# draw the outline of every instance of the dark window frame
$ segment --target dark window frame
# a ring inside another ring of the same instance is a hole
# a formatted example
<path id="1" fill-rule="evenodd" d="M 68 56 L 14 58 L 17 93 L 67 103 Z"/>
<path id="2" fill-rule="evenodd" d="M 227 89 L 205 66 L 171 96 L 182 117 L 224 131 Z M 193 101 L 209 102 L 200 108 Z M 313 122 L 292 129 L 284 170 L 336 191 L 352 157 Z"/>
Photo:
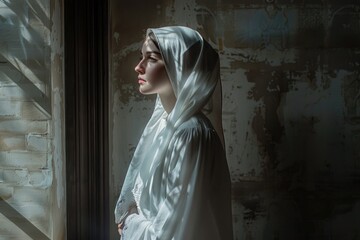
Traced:
<path id="1" fill-rule="evenodd" d="M 67 239 L 109 239 L 109 139 L 108 122 L 109 118 L 108 105 L 109 88 L 108 47 L 108 1 L 82 0 L 64 0 L 64 37 L 65 59 L 65 113 L 66 165 Z"/>

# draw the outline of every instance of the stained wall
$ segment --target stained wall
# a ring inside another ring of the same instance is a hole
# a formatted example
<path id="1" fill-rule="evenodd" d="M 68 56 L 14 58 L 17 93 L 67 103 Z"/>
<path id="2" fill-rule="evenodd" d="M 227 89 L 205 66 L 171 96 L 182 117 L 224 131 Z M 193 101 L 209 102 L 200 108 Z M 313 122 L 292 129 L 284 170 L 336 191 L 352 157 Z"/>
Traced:
<path id="1" fill-rule="evenodd" d="M 143 129 L 153 109 L 154 98 L 141 96 L 137 90 L 136 74 L 133 69 L 137 62 L 142 41 L 147 28 L 169 25 L 185 25 L 198 30 L 219 52 L 221 60 L 221 75 L 223 87 L 223 121 L 225 132 L 227 158 L 230 168 L 233 187 L 233 218 L 235 239 L 360 239 L 360 190 L 360 81 L 359 77 L 360 17 L 360 3 L 354 0 L 335 1 L 265 0 L 245 1 L 223 0 L 156 0 L 137 2 L 111 1 L 111 94 L 110 98 L 111 126 L 111 207 L 115 204 L 130 160 Z"/>

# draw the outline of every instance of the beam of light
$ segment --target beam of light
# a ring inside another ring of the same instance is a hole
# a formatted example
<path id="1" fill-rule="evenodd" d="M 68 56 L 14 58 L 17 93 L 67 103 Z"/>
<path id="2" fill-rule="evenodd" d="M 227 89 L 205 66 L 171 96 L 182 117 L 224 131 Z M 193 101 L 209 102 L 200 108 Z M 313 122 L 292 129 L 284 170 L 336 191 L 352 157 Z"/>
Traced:
<path id="1" fill-rule="evenodd" d="M 1 197 L 0 198 L 0 213 L 2 214 L 30 237 L 33 239 L 42 240 L 49 240 L 51 239 L 47 236 L 35 226 L 15 209 Z"/>

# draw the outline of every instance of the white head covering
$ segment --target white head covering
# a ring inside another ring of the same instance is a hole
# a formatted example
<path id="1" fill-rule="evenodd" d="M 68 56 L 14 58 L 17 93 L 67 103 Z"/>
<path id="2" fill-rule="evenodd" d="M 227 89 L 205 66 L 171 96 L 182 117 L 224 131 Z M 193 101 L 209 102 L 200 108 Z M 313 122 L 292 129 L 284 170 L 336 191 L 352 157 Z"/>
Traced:
<path id="1" fill-rule="evenodd" d="M 217 53 L 202 37 L 198 32 L 186 27 L 174 26 L 152 29 L 147 29 L 147 35 L 153 33 L 156 39 L 160 49 L 159 49 L 165 63 L 166 70 L 172 85 L 177 100 L 173 109 L 167 117 L 166 126 L 158 133 L 159 126 L 163 120 L 166 113 L 161 103 L 159 96 L 157 98 L 154 111 L 149 121 L 144 130 L 128 170 L 115 211 L 115 217 L 117 223 L 121 222 L 127 214 L 128 209 L 134 205 L 139 205 L 139 201 L 148 203 L 153 190 L 150 180 L 153 175 L 157 165 L 163 161 L 171 138 L 178 127 L 194 115 L 199 112 L 205 109 L 210 115 L 209 119 L 211 120 L 221 140 L 223 140 L 222 126 L 221 121 L 221 88 L 219 70 L 219 58 Z M 135 182 L 139 175 L 143 184 L 140 186 L 135 187 Z M 211 99 L 216 88 L 215 99 Z M 150 214 L 144 210 L 145 215 Z M 134 187 L 139 189 L 134 191 Z M 136 196 L 137 193 L 142 196 Z M 150 204 L 156 204 L 156 202 Z"/>

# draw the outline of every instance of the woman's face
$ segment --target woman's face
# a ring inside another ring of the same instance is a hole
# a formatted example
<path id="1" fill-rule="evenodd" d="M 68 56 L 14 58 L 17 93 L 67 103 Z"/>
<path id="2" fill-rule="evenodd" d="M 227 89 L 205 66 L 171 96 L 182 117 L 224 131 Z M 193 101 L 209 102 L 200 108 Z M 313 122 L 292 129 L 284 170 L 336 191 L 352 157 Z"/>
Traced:
<path id="1" fill-rule="evenodd" d="M 173 90 L 168 76 L 165 69 L 165 64 L 163 60 L 159 50 L 154 43 L 154 42 L 147 37 L 143 44 L 141 51 L 141 57 L 140 61 L 135 68 L 135 70 L 138 74 L 139 91 L 143 94 L 166 94 Z"/>

